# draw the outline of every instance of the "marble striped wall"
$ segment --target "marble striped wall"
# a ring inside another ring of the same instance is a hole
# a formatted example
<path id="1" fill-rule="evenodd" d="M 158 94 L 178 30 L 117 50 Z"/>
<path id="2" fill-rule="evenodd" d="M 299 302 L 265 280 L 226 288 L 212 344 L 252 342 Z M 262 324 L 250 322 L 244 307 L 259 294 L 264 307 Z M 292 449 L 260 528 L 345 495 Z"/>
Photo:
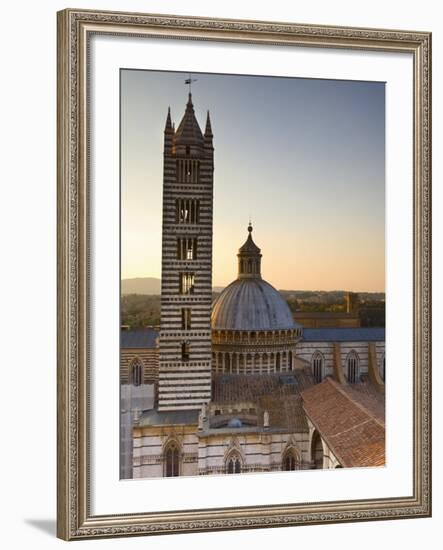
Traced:
<path id="1" fill-rule="evenodd" d="M 181 161 L 184 154 L 183 146 L 174 148 L 174 135 L 171 129 L 165 133 L 163 196 L 161 315 L 158 398 L 158 411 L 198 409 L 211 398 L 211 328 L 210 324 L 212 293 L 212 224 L 213 202 L 213 158 L 212 137 L 205 137 L 203 146 L 189 149 L 192 159 Z M 192 259 L 180 259 L 178 239 L 188 239 L 198 243 Z M 182 277 L 194 276 L 193 290 L 183 294 Z M 191 317 L 190 326 L 182 327 L 182 309 L 189 309 Z"/>

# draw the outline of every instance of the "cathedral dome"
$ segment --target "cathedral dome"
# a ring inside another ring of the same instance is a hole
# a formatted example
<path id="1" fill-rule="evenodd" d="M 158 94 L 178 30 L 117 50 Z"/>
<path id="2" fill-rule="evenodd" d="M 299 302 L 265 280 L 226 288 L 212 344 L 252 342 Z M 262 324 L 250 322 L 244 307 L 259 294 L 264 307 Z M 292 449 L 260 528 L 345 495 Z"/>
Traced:
<path id="1" fill-rule="evenodd" d="M 226 287 L 213 304 L 211 320 L 212 329 L 219 330 L 239 330 L 250 331 L 295 329 L 298 325 L 294 322 L 289 308 L 286 302 L 275 288 L 261 278 L 239 278 Z"/>
<path id="2" fill-rule="evenodd" d="M 299 326 L 293 319 L 291 312 L 286 302 L 274 287 L 261 278 L 261 252 L 252 239 L 252 226 L 249 225 L 247 242 L 239 249 L 238 258 L 238 278 L 225 288 L 213 304 L 211 320 L 212 330 L 252 331 L 285 330 L 295 329 Z"/>

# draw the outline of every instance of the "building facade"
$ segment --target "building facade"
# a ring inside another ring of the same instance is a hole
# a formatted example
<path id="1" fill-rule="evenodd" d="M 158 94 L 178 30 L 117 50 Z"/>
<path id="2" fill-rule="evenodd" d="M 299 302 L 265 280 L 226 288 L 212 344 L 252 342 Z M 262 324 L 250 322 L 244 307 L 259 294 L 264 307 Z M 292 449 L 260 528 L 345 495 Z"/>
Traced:
<path id="1" fill-rule="evenodd" d="M 280 293 L 262 277 L 262 254 L 252 237 L 253 227 L 249 224 L 247 237 L 237 254 L 238 276 L 212 303 L 212 227 L 214 154 L 212 129 L 208 113 L 204 135 L 197 123 L 190 93 L 184 115 L 176 131 L 168 111 L 164 136 L 161 321 L 158 337 L 153 335 L 152 329 L 122 336 L 121 372 L 122 394 L 122 477 L 142 478 L 224 474 L 378 465 L 384 461 L 384 422 L 379 413 L 384 407 L 385 354 L 383 329 L 360 328 L 354 321 L 350 306 L 349 318 L 332 328 L 330 315 L 322 328 L 306 328 L 296 321 Z M 373 427 L 371 444 L 377 453 L 364 453 L 365 436 L 355 424 L 356 412 Z M 353 455 L 342 452 L 342 441 L 333 430 L 344 421 L 353 437 L 350 445 L 358 451 Z M 330 410 L 325 409 L 320 403 L 330 403 Z"/>

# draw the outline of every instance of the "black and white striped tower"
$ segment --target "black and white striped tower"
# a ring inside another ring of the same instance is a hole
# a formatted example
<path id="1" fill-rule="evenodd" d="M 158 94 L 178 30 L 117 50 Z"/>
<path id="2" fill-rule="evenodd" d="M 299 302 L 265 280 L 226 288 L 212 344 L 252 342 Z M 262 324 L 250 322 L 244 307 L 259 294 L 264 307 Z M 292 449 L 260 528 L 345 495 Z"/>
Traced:
<path id="1" fill-rule="evenodd" d="M 189 93 L 185 113 L 176 131 L 172 124 L 169 109 L 164 134 L 163 215 L 162 242 L 161 327 L 159 345 L 158 411 L 200 409 L 203 404 L 209 402 L 211 397 L 211 334 L 212 266 L 213 188 L 214 155 L 213 136 L 208 112 L 204 136 L 195 117 L 191 93 Z"/>

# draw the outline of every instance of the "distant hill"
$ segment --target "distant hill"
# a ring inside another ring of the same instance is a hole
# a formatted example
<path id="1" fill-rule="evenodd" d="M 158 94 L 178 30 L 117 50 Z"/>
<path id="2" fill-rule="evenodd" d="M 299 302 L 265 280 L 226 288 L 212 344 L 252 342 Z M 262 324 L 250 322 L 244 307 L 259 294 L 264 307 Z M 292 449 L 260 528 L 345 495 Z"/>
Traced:
<path id="1" fill-rule="evenodd" d="M 311 291 L 289 290 L 278 290 L 287 300 L 296 299 L 300 302 L 308 301 L 311 302 L 325 303 L 343 300 L 346 292 L 342 290 L 334 291 Z M 161 291 L 161 282 L 160 278 L 147 277 L 143 278 L 122 279 L 121 283 L 122 295 L 134 294 L 147 295 L 160 295 Z M 372 300 L 380 300 L 384 301 L 386 294 L 379 292 L 358 292 L 361 301 Z M 216 286 L 212 288 L 214 293 L 219 293 L 225 288 L 220 286 Z"/>
<path id="2" fill-rule="evenodd" d="M 123 295 L 135 294 L 146 295 L 159 295 L 161 292 L 161 281 L 159 278 L 148 277 L 144 278 L 140 278 L 122 279 L 121 284 L 121 291 Z M 213 287 L 213 292 L 220 293 L 225 287 Z"/>
<path id="3" fill-rule="evenodd" d="M 161 291 L 161 280 L 158 278 L 147 277 L 145 278 L 139 278 L 123 279 L 121 282 L 121 291 L 123 295 L 131 294 L 152 295 L 159 295 Z"/>

